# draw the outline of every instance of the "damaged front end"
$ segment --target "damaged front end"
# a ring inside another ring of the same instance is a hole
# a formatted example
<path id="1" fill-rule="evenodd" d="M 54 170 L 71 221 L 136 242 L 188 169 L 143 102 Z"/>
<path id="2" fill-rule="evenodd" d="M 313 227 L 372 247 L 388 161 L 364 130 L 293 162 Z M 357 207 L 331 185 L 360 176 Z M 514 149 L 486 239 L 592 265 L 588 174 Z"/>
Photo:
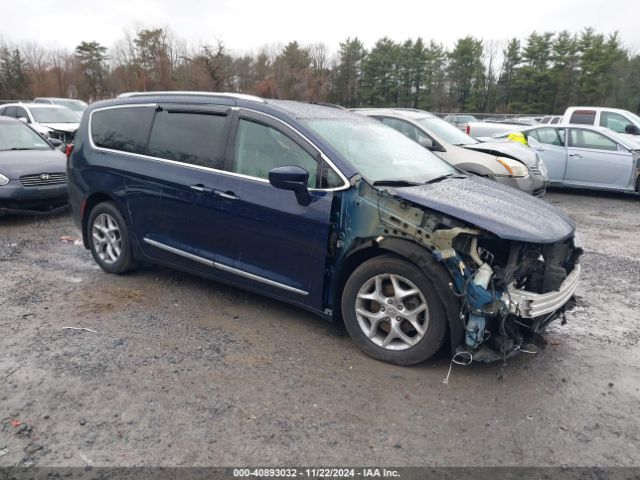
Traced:
<path id="1" fill-rule="evenodd" d="M 440 208 L 429 208 L 428 202 L 440 201 L 448 195 L 447 188 L 436 185 L 405 188 L 375 188 L 360 180 L 350 195 L 343 197 L 337 223 L 335 265 L 349 252 L 364 248 L 377 248 L 402 254 L 419 266 L 422 258 L 427 258 L 427 262 L 445 270 L 434 282 L 445 304 L 447 296 L 456 299 L 447 303 L 456 306 L 449 319 L 451 345 L 455 352 L 469 352 L 475 361 L 493 361 L 508 358 L 529 344 L 543 341 L 541 334 L 548 325 L 572 306 L 580 272 L 579 258 L 583 251 L 576 242 L 573 226 L 568 219 L 560 216 L 557 223 L 568 222 L 563 226 L 556 225 L 555 238 L 527 235 L 526 226 L 509 234 L 509 223 L 516 225 L 516 217 L 499 222 L 490 215 L 477 216 L 473 209 L 480 211 L 484 197 L 479 189 L 474 197 L 475 205 L 454 216 Z M 453 189 L 461 196 L 474 190 L 477 180 L 467 179 Z M 419 255 L 396 250 L 399 240 L 419 245 Z M 512 210 L 516 210 L 521 197 L 514 196 Z M 503 202 L 509 202 L 510 189 L 501 197 Z M 541 212 L 547 219 L 553 216 L 548 212 Z M 497 202 L 495 194 L 491 193 L 491 201 Z M 544 211 L 546 204 L 536 200 Z"/>
<path id="2" fill-rule="evenodd" d="M 470 352 L 475 360 L 492 361 L 509 357 L 528 344 L 544 342 L 541 334 L 548 325 L 574 305 L 573 296 L 578 284 L 580 269 L 578 259 L 582 251 L 573 238 L 551 244 L 538 244 L 503 241 L 477 233 L 463 232 L 434 252 L 435 258 L 445 266 L 453 279 L 452 289 L 463 300 L 459 318 L 464 324 L 464 343 L 457 347 L 457 352 L 464 351 Z"/>

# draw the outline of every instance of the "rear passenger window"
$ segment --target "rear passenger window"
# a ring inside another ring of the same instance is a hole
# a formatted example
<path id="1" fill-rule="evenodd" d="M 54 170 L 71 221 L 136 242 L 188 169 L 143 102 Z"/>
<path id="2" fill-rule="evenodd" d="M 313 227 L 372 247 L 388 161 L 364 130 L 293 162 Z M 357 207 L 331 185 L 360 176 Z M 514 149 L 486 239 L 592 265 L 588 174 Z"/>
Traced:
<path id="1" fill-rule="evenodd" d="M 91 134 L 94 144 L 99 147 L 126 152 L 141 154 L 145 153 L 147 139 L 155 107 L 130 107 L 106 109 L 93 112 L 91 119 Z"/>
<path id="2" fill-rule="evenodd" d="M 148 155 L 181 162 L 218 169 L 223 169 L 226 116 L 222 115 L 187 113 L 170 113 L 166 111 L 160 111 L 156 115 L 149 142 Z"/>
<path id="3" fill-rule="evenodd" d="M 254 122 L 246 120 L 240 120 L 236 139 L 234 164 L 233 172 L 264 179 L 268 179 L 268 173 L 271 169 L 282 166 L 300 166 L 309 172 L 308 187 L 314 188 L 316 184 L 317 168 L 317 163 L 315 159 L 294 141 L 276 129 Z"/>
<path id="4" fill-rule="evenodd" d="M 553 128 L 541 128 L 537 129 L 538 139 L 540 143 L 551 145 L 559 146 L 563 146 L 564 143 L 558 133 L 557 129 Z"/>
<path id="5" fill-rule="evenodd" d="M 570 123 L 577 124 L 594 125 L 596 112 L 592 110 L 578 110 L 574 111 L 570 119 Z"/>

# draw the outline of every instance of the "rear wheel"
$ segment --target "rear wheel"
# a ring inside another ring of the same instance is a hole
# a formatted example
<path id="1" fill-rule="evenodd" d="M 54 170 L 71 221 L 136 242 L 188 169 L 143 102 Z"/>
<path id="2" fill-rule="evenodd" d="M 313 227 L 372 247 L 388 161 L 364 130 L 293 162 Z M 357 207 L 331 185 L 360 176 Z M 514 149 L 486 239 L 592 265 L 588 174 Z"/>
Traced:
<path id="1" fill-rule="evenodd" d="M 126 222 L 116 206 L 111 202 L 104 202 L 95 206 L 90 214 L 87 226 L 87 237 L 89 241 L 90 249 L 94 259 L 103 270 L 109 273 L 121 274 L 136 267 L 136 262 L 132 253 L 131 242 Z"/>
<path id="2" fill-rule="evenodd" d="M 384 361 L 401 365 L 411 365 L 424 361 L 437 352 L 442 345 L 446 334 L 446 317 L 442 302 L 430 279 L 425 276 L 422 271 L 413 264 L 399 257 L 392 255 L 384 255 L 365 262 L 354 271 L 346 282 L 342 298 L 342 313 L 348 333 L 363 351 L 374 358 Z"/>

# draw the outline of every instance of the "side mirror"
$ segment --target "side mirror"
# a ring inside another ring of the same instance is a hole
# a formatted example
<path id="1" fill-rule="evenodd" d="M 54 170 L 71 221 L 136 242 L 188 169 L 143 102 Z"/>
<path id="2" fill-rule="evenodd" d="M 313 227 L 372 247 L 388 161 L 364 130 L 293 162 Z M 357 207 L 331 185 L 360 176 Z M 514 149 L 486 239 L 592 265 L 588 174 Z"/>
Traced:
<path id="1" fill-rule="evenodd" d="M 277 167 L 269 171 L 268 178 L 271 185 L 279 189 L 293 191 L 299 204 L 306 206 L 310 204 L 311 200 L 307 185 L 309 174 L 306 170 L 298 166 L 284 166 Z"/>
<path id="2" fill-rule="evenodd" d="M 635 135 L 640 135 L 640 129 L 637 125 L 633 124 L 628 124 L 625 128 L 625 133 Z"/>
<path id="3" fill-rule="evenodd" d="M 427 137 L 423 137 L 418 140 L 418 143 L 422 146 L 433 152 L 445 152 L 446 150 L 444 147 L 439 144 L 433 142 L 433 140 Z"/>
<path id="4" fill-rule="evenodd" d="M 56 138 L 48 138 L 48 142 L 55 148 L 57 148 L 63 145 L 63 142 L 60 140 Z"/>
<path id="5" fill-rule="evenodd" d="M 19 120 L 25 123 L 29 123 L 29 122 L 28 118 L 24 117 L 18 117 L 18 121 Z"/>

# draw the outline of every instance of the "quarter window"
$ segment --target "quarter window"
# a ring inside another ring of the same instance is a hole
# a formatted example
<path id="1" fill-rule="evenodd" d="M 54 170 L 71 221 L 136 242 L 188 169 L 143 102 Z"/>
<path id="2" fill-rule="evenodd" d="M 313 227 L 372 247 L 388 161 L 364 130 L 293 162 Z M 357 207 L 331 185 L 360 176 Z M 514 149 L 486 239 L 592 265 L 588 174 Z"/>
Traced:
<path id="1" fill-rule="evenodd" d="M 618 149 L 617 143 L 603 135 L 599 133 L 587 130 L 576 129 L 572 129 L 570 137 L 570 147 L 593 149 L 615 151 Z"/>
<path id="2" fill-rule="evenodd" d="M 96 111 L 92 114 L 91 123 L 91 135 L 95 146 L 126 152 L 142 154 L 145 152 L 149 130 L 154 112 L 154 107 L 126 107 L 122 108 L 115 108 Z"/>
<path id="3" fill-rule="evenodd" d="M 166 111 L 160 111 L 156 115 L 150 137 L 148 154 L 156 157 L 218 169 L 222 169 L 224 162 L 224 151 L 226 116 L 222 115 L 186 113 L 170 113 Z"/>
<path id="4" fill-rule="evenodd" d="M 293 140 L 274 128 L 248 120 L 240 119 L 235 145 L 235 157 L 233 167 L 233 172 L 263 179 L 268 179 L 268 173 L 271 169 L 282 166 L 300 166 L 309 172 L 308 188 L 316 187 L 317 165 L 316 160 Z"/>

